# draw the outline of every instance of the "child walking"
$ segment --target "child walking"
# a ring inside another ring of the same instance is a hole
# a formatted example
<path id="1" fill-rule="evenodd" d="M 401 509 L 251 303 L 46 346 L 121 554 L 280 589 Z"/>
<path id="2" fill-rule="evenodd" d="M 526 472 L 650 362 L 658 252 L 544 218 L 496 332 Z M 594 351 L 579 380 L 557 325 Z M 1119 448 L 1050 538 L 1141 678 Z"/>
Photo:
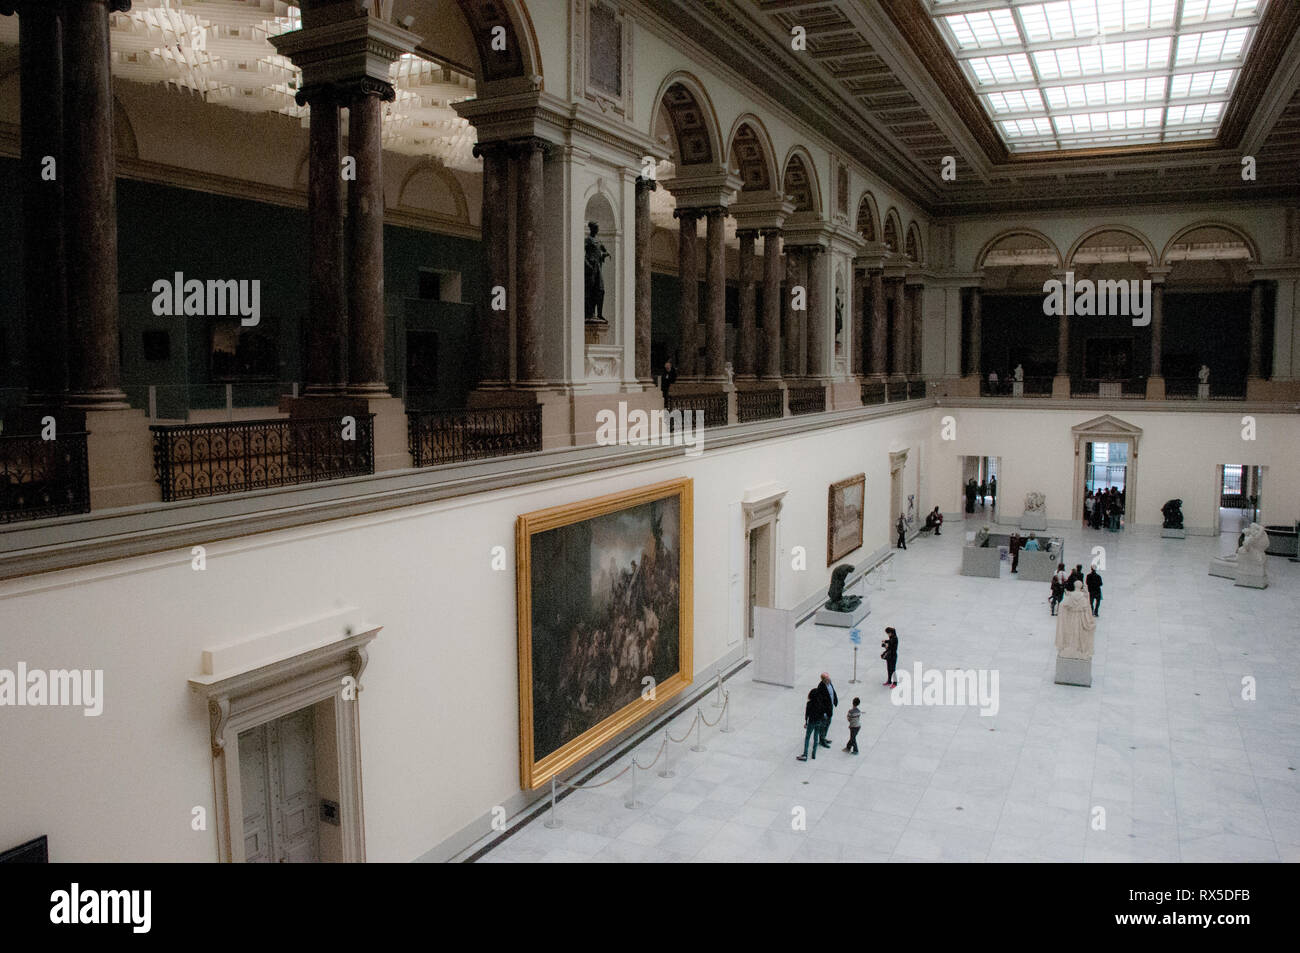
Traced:
<path id="1" fill-rule="evenodd" d="M 857 755 L 860 751 L 856 742 L 856 737 L 859 732 L 861 723 L 860 698 L 854 697 L 851 709 L 847 713 L 850 735 L 849 740 L 843 750 Z"/>

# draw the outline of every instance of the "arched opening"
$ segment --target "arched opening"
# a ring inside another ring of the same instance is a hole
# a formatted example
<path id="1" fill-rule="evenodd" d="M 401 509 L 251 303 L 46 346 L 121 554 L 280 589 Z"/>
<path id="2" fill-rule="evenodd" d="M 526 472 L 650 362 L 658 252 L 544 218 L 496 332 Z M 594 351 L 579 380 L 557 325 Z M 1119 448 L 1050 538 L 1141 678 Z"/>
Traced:
<path id="1" fill-rule="evenodd" d="M 920 263 L 923 261 L 923 252 L 919 228 L 914 221 L 909 226 L 907 233 L 905 251 L 906 257 L 913 262 Z"/>
<path id="2" fill-rule="evenodd" d="M 729 169 L 742 179 L 742 192 L 762 192 L 773 190 L 772 152 L 765 134 L 755 121 L 743 120 L 737 127 L 731 139 Z"/>
<path id="3" fill-rule="evenodd" d="M 865 192 L 858 205 L 856 224 L 856 229 L 865 241 L 872 243 L 879 242 L 880 229 L 878 223 L 878 212 L 874 198 L 870 192 Z"/>
<path id="4" fill-rule="evenodd" d="M 897 253 L 902 250 L 901 235 L 901 223 L 896 210 L 891 208 L 886 215 L 883 228 L 882 241 L 889 253 Z"/>
<path id="5" fill-rule="evenodd" d="M 819 189 L 811 159 L 800 151 L 791 154 L 787 160 L 783 176 L 782 189 L 787 199 L 794 203 L 796 213 L 818 214 L 820 209 Z"/>
<path id="6" fill-rule="evenodd" d="M 1043 310 L 1043 286 L 1060 272 L 1062 256 L 1050 238 L 1035 230 L 1019 228 L 1001 233 L 986 243 L 976 258 L 975 266 L 982 273 L 981 296 L 980 348 L 982 368 L 971 370 L 983 378 L 985 368 L 997 372 L 999 380 L 994 392 L 1013 392 L 1012 380 L 1019 366 L 1023 378 L 1021 391 L 1028 396 L 1050 396 L 1058 357 L 1058 322 L 1045 318 Z M 974 328 L 968 312 L 963 331 L 967 348 Z"/>

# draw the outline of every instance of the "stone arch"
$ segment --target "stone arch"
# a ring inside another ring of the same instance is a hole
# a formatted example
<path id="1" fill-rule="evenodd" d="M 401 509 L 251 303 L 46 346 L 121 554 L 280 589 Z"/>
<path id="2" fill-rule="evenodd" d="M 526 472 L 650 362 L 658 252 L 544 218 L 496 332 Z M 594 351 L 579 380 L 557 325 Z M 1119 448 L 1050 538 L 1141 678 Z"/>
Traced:
<path id="1" fill-rule="evenodd" d="M 924 261 L 924 252 L 922 239 L 919 227 L 914 220 L 908 226 L 906 234 L 905 251 L 908 258 L 915 262 L 920 263 Z"/>
<path id="2" fill-rule="evenodd" d="M 413 166 L 403 178 L 398 194 L 397 206 L 442 216 L 466 224 L 471 223 L 467 200 L 463 189 L 451 170 L 431 159 L 424 159 Z M 441 210 L 432 200 L 444 189 L 451 201 L 452 210 Z"/>
<path id="3" fill-rule="evenodd" d="M 540 86 L 543 72 L 540 50 L 531 17 L 523 0 L 456 0 L 472 32 L 479 59 L 476 81 L 484 83 L 520 77 L 531 80 L 535 76 Z M 505 50 L 493 49 L 494 31 L 499 27 L 504 29 Z"/>
<path id="4" fill-rule="evenodd" d="M 1154 246 L 1146 236 L 1130 226 L 1117 224 L 1099 226 L 1089 229 L 1080 236 L 1074 243 L 1066 256 L 1065 267 L 1070 269 L 1075 265 L 1077 256 L 1082 248 L 1092 239 L 1102 234 L 1111 233 L 1126 235 L 1134 240 L 1144 248 L 1148 256 L 1147 267 L 1155 265 L 1158 259 Z"/>
<path id="5" fill-rule="evenodd" d="M 676 165 L 679 170 L 684 166 L 719 165 L 725 161 L 724 151 L 720 140 L 719 125 L 712 103 L 699 80 L 687 72 L 677 71 L 667 77 L 661 85 L 656 97 L 651 123 L 651 136 L 655 135 L 662 117 L 666 119 L 676 146 Z"/>
<path id="6" fill-rule="evenodd" d="M 1165 245 L 1159 260 L 1162 265 L 1170 265 L 1171 255 L 1181 243 L 1195 232 L 1203 230 L 1211 233 L 1216 230 L 1224 232 L 1236 237 L 1245 247 L 1250 262 L 1259 262 L 1258 247 L 1249 234 L 1241 227 L 1219 220 L 1207 220 L 1194 223 L 1179 230 Z"/>
<path id="7" fill-rule="evenodd" d="M 899 253 L 903 251 L 904 234 L 901 223 L 901 219 L 896 208 L 891 207 L 886 213 L 882 230 L 881 240 L 888 248 L 891 253 Z"/>
<path id="8" fill-rule="evenodd" d="M 782 176 L 782 190 L 786 197 L 796 205 L 796 212 L 808 212 L 821 215 L 821 193 L 815 165 L 807 150 L 801 146 L 794 146 L 787 155 Z"/>
<path id="9" fill-rule="evenodd" d="M 873 194 L 869 189 L 862 194 L 857 207 L 856 229 L 863 239 L 869 242 L 881 242 L 881 230 L 878 207 Z"/>
<path id="10" fill-rule="evenodd" d="M 976 270 L 983 269 L 991 253 L 998 250 L 998 246 L 1010 239 L 1022 236 L 1035 240 L 1051 252 L 1054 257 L 1053 268 L 1058 269 L 1063 268 L 1063 259 L 1060 251 L 1053 240 L 1044 233 L 1035 229 L 1023 227 L 1016 227 L 997 234 L 984 245 L 976 256 L 975 265 Z"/>
<path id="11" fill-rule="evenodd" d="M 742 179 L 742 191 L 770 191 L 776 188 L 775 154 L 770 137 L 761 121 L 750 112 L 739 117 L 734 123 L 729 137 L 728 160 L 729 170 L 734 164 Z"/>

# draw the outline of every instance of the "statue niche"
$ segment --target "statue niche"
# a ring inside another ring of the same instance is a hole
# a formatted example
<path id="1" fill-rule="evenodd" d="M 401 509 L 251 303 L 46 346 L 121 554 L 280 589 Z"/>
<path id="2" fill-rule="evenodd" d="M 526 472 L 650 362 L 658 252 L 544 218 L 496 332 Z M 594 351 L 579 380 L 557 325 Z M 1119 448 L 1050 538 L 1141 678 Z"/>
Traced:
<path id="1" fill-rule="evenodd" d="M 846 579 L 853 570 L 852 564 L 842 564 L 833 570 L 825 608 L 837 612 L 852 612 L 862 603 L 862 597 L 855 595 L 846 595 L 844 591 Z"/>
<path id="2" fill-rule="evenodd" d="M 605 323 L 604 309 L 605 287 L 602 270 L 604 262 L 611 257 L 604 244 L 598 240 L 599 224 L 592 220 L 588 225 L 589 233 L 584 242 L 584 275 L 585 279 L 584 310 L 584 321 L 589 322 Z"/>

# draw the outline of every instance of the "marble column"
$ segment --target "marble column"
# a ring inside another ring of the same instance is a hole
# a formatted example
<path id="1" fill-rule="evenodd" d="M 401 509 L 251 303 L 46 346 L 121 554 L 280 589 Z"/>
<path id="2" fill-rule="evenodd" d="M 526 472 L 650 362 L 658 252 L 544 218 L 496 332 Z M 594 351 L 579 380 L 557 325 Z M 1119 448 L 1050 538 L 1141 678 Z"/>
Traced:
<path id="1" fill-rule="evenodd" d="M 639 176 L 636 181 L 635 224 L 635 374 L 638 381 L 644 384 L 652 383 L 651 352 L 652 310 L 651 283 L 651 246 L 652 224 L 650 214 L 650 193 L 658 188 L 655 180 Z"/>
<path id="2" fill-rule="evenodd" d="M 827 373 L 826 355 L 828 331 L 827 327 L 826 288 L 828 276 L 828 256 L 824 247 L 813 245 L 806 249 L 808 266 L 807 357 L 806 374 L 810 377 L 824 377 Z"/>
<path id="3" fill-rule="evenodd" d="M 707 208 L 705 313 L 706 329 L 706 376 L 712 380 L 725 380 L 726 344 L 725 296 L 726 280 L 725 207 Z"/>
<path id="4" fill-rule="evenodd" d="M 696 339 L 699 303 L 698 276 L 697 227 L 699 211 L 688 208 L 677 208 L 674 213 L 679 222 L 679 261 L 680 301 L 679 310 L 681 359 L 679 377 L 690 377 L 699 374 L 697 365 L 698 347 Z"/>
<path id="5" fill-rule="evenodd" d="M 21 151 L 20 168 L 22 205 L 23 267 L 26 349 L 28 363 L 27 402 L 48 404 L 62 400 L 68 386 L 67 339 L 67 299 L 64 232 L 63 61 L 62 22 L 53 6 L 31 0 L 18 4 L 20 41 Z M 46 162 L 46 156 L 54 158 L 53 178 Z"/>
<path id="6" fill-rule="evenodd" d="M 764 359 L 762 376 L 766 379 L 779 379 L 782 373 L 781 330 L 781 254 L 778 247 L 780 240 L 780 229 L 766 229 L 762 232 L 764 243 Z"/>
<path id="7" fill-rule="evenodd" d="M 968 345 L 968 374 L 978 379 L 982 379 L 982 290 L 978 287 L 972 287 L 970 297 L 970 333 Z"/>
<path id="8" fill-rule="evenodd" d="M 906 364 L 908 345 L 908 311 L 905 300 L 905 284 L 902 278 L 890 280 L 894 319 L 892 343 L 891 376 L 902 376 L 906 374 Z"/>
<path id="9" fill-rule="evenodd" d="M 1262 378 L 1263 358 L 1263 304 L 1264 282 L 1254 280 L 1251 285 L 1251 304 L 1249 330 L 1249 359 L 1248 378 L 1257 379 Z"/>
<path id="10" fill-rule="evenodd" d="M 503 384 L 510 377 L 509 326 L 509 251 L 508 197 L 510 159 L 504 143 L 479 143 L 474 148 L 474 154 L 483 160 L 483 183 L 481 229 L 481 242 L 486 268 L 479 326 L 479 383 Z M 507 291 L 506 309 L 493 310 L 497 287 Z"/>
<path id="11" fill-rule="evenodd" d="M 68 326 L 69 405 L 94 409 L 115 409 L 128 407 L 120 383 L 118 310 L 116 184 L 113 132 L 113 100 L 110 71 L 109 12 L 129 9 L 129 0 L 80 0 L 63 4 L 64 117 L 75 124 L 75 133 L 65 137 L 61 175 L 64 180 L 64 219 Z M 38 73 L 28 81 L 44 82 L 44 77 Z"/>
<path id="12" fill-rule="evenodd" d="M 348 234 L 349 392 L 361 396 L 385 396 L 388 392 L 385 376 L 384 216 L 382 141 L 382 103 L 394 101 L 395 91 L 390 84 L 367 78 L 350 88 L 348 149 L 355 162 L 355 178 L 348 184 Z"/>
<path id="13" fill-rule="evenodd" d="M 866 273 L 862 268 L 853 270 L 853 288 L 851 302 L 851 354 L 850 373 L 859 377 L 864 371 L 867 343 L 864 336 L 866 297 L 865 289 Z"/>
<path id="14" fill-rule="evenodd" d="M 758 232 L 747 229 L 738 232 L 739 248 L 738 268 L 739 290 L 739 311 L 735 371 L 736 377 L 751 378 L 756 375 L 757 329 L 757 291 L 755 261 L 755 246 Z"/>
<path id="15" fill-rule="evenodd" d="M 1068 315 L 1061 313 L 1058 322 L 1058 353 L 1056 373 L 1057 378 L 1068 378 L 1070 374 L 1069 355 L 1069 332 Z"/>
<path id="16" fill-rule="evenodd" d="M 788 378 L 806 376 L 806 323 L 807 309 L 806 250 L 803 246 L 786 246 L 785 248 L 786 266 L 786 288 L 784 299 L 786 322 L 784 333 L 785 358 L 783 364 L 784 376 Z M 797 288 L 802 290 L 803 308 L 797 311 L 794 306 Z"/>
<path id="17" fill-rule="evenodd" d="M 898 315 L 901 319 L 901 350 L 900 371 L 903 376 L 910 377 L 913 372 L 913 303 L 915 296 L 915 288 L 904 283 L 899 288 Z"/>
<path id="18" fill-rule="evenodd" d="M 1163 329 L 1163 278 L 1158 279 L 1153 276 L 1150 318 L 1151 350 L 1146 392 L 1146 399 L 1165 399 L 1165 386 L 1162 371 Z"/>
<path id="19" fill-rule="evenodd" d="M 515 150 L 517 193 L 516 228 L 516 357 L 518 380 L 522 383 L 537 383 L 543 380 L 542 347 L 545 277 L 545 260 L 543 242 L 544 192 L 544 144 L 540 139 L 530 138 L 518 144 Z"/>
<path id="20" fill-rule="evenodd" d="M 873 376 L 884 378 L 887 374 L 887 318 L 882 269 L 870 270 L 871 292 L 871 354 L 870 371 Z"/>
<path id="21" fill-rule="evenodd" d="M 918 378 L 922 376 L 923 366 L 923 336 L 924 326 L 923 322 L 924 286 L 917 285 L 913 287 L 911 322 L 911 368 L 910 372 Z"/>
<path id="22" fill-rule="evenodd" d="M 298 104 L 308 104 L 310 111 L 309 134 L 308 228 L 309 262 L 308 309 L 308 351 L 305 392 L 309 395 L 336 394 L 345 388 L 347 382 L 348 330 L 343 269 L 345 244 L 338 93 L 333 86 L 317 85 L 304 88 L 297 95 Z"/>

